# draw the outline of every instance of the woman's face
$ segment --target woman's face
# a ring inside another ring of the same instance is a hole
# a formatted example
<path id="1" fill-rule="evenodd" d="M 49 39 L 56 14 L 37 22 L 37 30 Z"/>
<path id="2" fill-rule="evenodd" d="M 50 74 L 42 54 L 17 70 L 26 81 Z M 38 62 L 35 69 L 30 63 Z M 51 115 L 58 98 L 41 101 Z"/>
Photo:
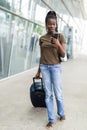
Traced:
<path id="1" fill-rule="evenodd" d="M 47 23 L 46 27 L 49 33 L 53 34 L 55 32 L 56 26 L 56 19 L 51 19 L 49 18 L 47 22 Z"/>

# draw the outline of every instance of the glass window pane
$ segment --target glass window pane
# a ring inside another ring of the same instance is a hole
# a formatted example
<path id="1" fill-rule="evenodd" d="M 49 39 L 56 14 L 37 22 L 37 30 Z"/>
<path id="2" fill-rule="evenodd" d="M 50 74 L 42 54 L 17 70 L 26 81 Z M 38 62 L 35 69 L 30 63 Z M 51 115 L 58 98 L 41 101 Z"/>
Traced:
<path id="1" fill-rule="evenodd" d="M 10 61 L 9 74 L 10 75 L 20 72 L 24 70 L 24 66 L 25 60 L 27 49 L 27 39 L 28 39 L 27 35 L 28 27 L 27 29 L 28 25 L 28 22 L 23 20 L 24 19 L 17 18 L 19 17 L 14 17 L 14 20 L 12 28 L 13 32 L 13 39 L 12 44 L 11 57 Z"/>
<path id="2" fill-rule="evenodd" d="M 10 59 L 11 47 L 12 47 L 11 30 L 12 25 L 11 22 L 12 18 L 10 14 L 3 11 L 0 11 L 0 65 L 1 65 L 0 69 L 0 73 L 1 77 L 5 77 L 8 76 L 9 63 Z"/>
<path id="3" fill-rule="evenodd" d="M 9 10 L 11 9 L 11 1 L 13 0 L 0 0 L 0 6 L 1 6 Z"/>

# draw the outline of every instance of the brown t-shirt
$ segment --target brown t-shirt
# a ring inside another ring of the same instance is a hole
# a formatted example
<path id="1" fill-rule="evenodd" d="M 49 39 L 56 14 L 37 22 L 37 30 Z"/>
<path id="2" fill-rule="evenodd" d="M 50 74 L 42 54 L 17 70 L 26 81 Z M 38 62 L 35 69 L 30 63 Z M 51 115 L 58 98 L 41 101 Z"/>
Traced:
<path id="1" fill-rule="evenodd" d="M 39 45 L 40 43 L 41 53 L 40 64 L 59 64 L 60 62 L 58 55 L 58 46 L 57 46 L 54 44 L 52 44 L 51 39 L 51 35 L 47 34 L 46 34 L 40 37 Z M 66 41 L 63 35 L 64 34 L 58 33 L 59 35 L 59 39 L 60 43 L 66 43 Z"/>

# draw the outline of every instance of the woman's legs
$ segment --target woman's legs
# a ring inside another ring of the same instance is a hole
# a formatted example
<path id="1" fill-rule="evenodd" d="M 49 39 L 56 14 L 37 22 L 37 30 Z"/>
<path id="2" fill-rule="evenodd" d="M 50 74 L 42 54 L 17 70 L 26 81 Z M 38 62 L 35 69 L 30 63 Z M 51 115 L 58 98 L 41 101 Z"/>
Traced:
<path id="1" fill-rule="evenodd" d="M 40 65 L 40 67 L 42 75 L 44 86 L 46 97 L 45 99 L 46 103 L 47 110 L 48 114 L 48 118 L 49 122 L 55 122 L 55 117 L 54 110 L 53 97 L 52 86 L 51 75 L 49 65 Z"/>
<path id="2" fill-rule="evenodd" d="M 61 65 L 60 64 L 58 65 L 54 65 L 53 69 L 51 70 L 52 76 L 51 74 L 52 77 L 53 87 L 56 100 L 57 106 L 57 112 L 60 117 L 64 117 L 64 105 L 63 98 L 62 85 L 62 78 L 61 73 L 62 69 L 61 71 Z"/>
<path id="3" fill-rule="evenodd" d="M 61 66 L 60 64 L 54 65 L 42 65 L 41 63 L 40 67 L 42 75 L 44 85 L 46 97 L 46 103 L 48 114 L 49 123 L 50 122 L 55 122 L 56 119 L 55 118 L 54 108 L 53 99 L 52 85 L 53 83 L 53 87 L 56 100 L 57 106 L 57 112 L 60 117 L 63 117 L 64 115 L 64 105 L 63 101 L 62 86 L 62 78 L 61 73 L 62 69 L 61 71 Z"/>

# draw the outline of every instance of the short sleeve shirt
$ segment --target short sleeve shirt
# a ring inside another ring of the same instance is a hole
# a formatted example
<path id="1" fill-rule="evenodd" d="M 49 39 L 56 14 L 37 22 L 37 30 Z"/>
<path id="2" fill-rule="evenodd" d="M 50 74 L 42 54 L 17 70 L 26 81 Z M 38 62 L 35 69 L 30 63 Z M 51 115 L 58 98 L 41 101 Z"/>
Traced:
<path id="1" fill-rule="evenodd" d="M 41 35 L 39 43 L 41 51 L 40 65 L 41 64 L 56 64 L 60 63 L 60 61 L 58 55 L 58 46 L 57 46 L 54 44 L 52 44 L 51 39 L 51 35 L 47 34 L 46 34 L 42 36 Z M 66 43 L 66 41 L 63 35 L 64 34 L 58 33 L 60 43 Z"/>

